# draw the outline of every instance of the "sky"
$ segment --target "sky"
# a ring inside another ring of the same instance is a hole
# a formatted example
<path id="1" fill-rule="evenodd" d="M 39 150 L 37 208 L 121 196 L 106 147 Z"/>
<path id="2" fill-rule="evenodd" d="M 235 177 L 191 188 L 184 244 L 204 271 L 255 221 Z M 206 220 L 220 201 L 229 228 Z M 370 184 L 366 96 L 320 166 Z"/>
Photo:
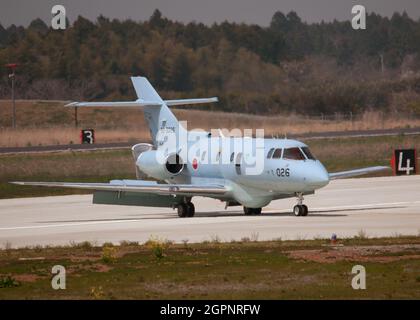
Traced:
<path id="1" fill-rule="evenodd" d="M 375 12 L 385 16 L 391 16 L 396 11 L 401 12 L 406 11 L 410 17 L 416 20 L 420 18 L 420 0 L 116 0 L 0 0 L 0 24 L 6 27 L 12 24 L 27 26 L 34 18 L 42 18 L 49 26 L 51 19 L 51 9 L 54 4 L 61 4 L 65 6 L 68 18 L 73 21 L 79 14 L 94 21 L 101 14 L 109 18 L 130 19 L 143 21 L 148 19 L 156 8 L 160 10 L 164 16 L 177 21 L 186 22 L 195 21 L 204 23 L 209 25 L 215 22 L 221 22 L 226 20 L 232 22 L 257 24 L 263 26 L 268 26 L 275 11 L 281 11 L 286 13 L 294 9 L 305 22 L 316 22 L 338 20 L 351 20 L 351 7 L 356 4 L 365 5 L 367 12 Z"/>

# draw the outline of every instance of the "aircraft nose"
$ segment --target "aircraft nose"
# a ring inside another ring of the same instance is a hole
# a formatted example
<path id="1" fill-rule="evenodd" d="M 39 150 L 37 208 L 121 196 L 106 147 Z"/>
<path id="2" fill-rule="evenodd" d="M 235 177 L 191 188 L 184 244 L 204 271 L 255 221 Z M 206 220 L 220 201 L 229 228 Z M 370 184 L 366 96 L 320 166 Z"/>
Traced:
<path id="1" fill-rule="evenodd" d="M 316 171 L 312 173 L 310 178 L 308 182 L 309 185 L 315 189 L 324 187 L 325 186 L 329 183 L 330 179 L 329 180 L 329 175 L 325 168 L 323 166 L 316 168 L 318 169 L 313 171 Z"/>

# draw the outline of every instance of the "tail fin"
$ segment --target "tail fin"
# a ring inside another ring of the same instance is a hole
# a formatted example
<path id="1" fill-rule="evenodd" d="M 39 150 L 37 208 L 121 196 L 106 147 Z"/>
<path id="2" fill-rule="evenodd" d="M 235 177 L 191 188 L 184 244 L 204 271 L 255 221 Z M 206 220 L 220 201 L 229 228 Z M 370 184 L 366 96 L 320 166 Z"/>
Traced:
<path id="1" fill-rule="evenodd" d="M 197 99 L 169 100 L 163 100 L 145 77 L 131 77 L 132 82 L 138 98 L 136 101 L 104 102 L 73 102 L 66 105 L 66 107 L 101 107 L 124 108 L 131 107 L 138 108 L 140 107 L 144 109 L 145 118 L 149 128 L 154 145 L 158 147 L 164 144 L 168 137 L 168 133 L 172 133 L 172 136 L 178 141 L 180 137 L 180 134 L 185 134 L 182 137 L 186 136 L 186 131 L 179 123 L 173 113 L 169 110 L 168 105 L 186 105 L 212 103 L 219 100 L 215 97 L 211 98 Z M 158 137 L 159 130 L 164 134 Z"/>
<path id="2" fill-rule="evenodd" d="M 145 101 L 157 102 L 160 106 L 150 105 L 144 107 L 144 115 L 147 123 L 155 146 L 159 147 L 158 137 L 157 137 L 159 130 L 164 130 L 168 129 L 173 131 L 178 138 L 179 134 L 179 131 L 184 129 L 179 123 L 174 115 L 163 100 L 145 77 L 131 77 L 132 82 L 135 90 L 140 102 Z"/>
<path id="3" fill-rule="evenodd" d="M 148 78 L 142 77 L 131 77 L 131 80 L 133 84 L 134 88 L 139 99 L 147 101 L 155 101 L 160 103 L 163 104 L 164 102 L 162 99 L 147 79 Z"/>

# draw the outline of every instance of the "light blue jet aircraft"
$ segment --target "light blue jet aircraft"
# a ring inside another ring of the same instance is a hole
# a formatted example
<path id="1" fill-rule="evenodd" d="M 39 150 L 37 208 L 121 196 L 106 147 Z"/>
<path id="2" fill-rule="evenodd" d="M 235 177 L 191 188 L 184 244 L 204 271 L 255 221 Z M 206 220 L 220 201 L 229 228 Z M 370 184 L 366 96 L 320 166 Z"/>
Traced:
<path id="1" fill-rule="evenodd" d="M 179 217 L 194 217 L 195 208 L 191 200 L 195 195 L 222 200 L 227 206 L 243 206 L 245 215 L 259 215 L 264 207 L 274 200 L 294 197 L 298 200 L 292 211 L 297 216 L 305 216 L 309 213 L 307 206 L 303 204 L 303 197 L 328 184 L 330 180 L 356 176 L 388 169 L 388 167 L 378 166 L 329 174 L 321 162 L 312 155 L 307 145 L 299 141 L 287 139 L 264 139 L 264 137 L 226 137 L 222 134 L 194 130 L 189 132 L 175 117 L 168 106 L 217 102 L 217 98 L 177 100 L 163 100 L 145 77 L 131 77 L 139 100 L 128 102 L 75 102 L 66 106 L 73 107 L 129 107 L 142 108 L 153 140 L 153 144 L 143 143 L 132 146 L 132 152 L 135 160 L 137 180 L 115 180 L 108 183 L 23 182 L 13 182 L 21 185 L 74 188 L 94 190 L 93 202 L 100 204 L 131 205 L 177 208 Z M 147 177 L 156 181 L 140 180 Z"/>

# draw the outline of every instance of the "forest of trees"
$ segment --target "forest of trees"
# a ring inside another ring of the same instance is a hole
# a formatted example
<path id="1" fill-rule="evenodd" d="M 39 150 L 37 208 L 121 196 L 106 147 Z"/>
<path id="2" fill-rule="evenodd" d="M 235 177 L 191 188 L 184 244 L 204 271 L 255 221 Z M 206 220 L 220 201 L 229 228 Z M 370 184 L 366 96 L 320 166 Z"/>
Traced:
<path id="1" fill-rule="evenodd" d="M 390 19 L 373 13 L 367 16 L 367 30 L 353 30 L 350 21 L 306 24 L 294 11 L 287 14 L 276 12 L 273 16 L 269 27 L 225 22 L 209 26 L 193 22 L 187 24 L 169 20 L 156 10 L 149 20 L 143 22 L 111 20 L 100 15 L 94 23 L 80 16 L 64 31 L 51 30 L 41 19 L 36 19 L 26 28 L 13 25 L 5 29 L 0 23 L 0 65 L 12 62 L 20 63 L 17 74 L 17 98 L 29 99 L 109 100 L 134 98 L 129 75 L 145 75 L 165 98 L 220 96 L 222 102 L 211 107 L 219 110 L 262 114 L 283 113 L 313 114 L 343 112 L 359 113 L 368 110 L 380 110 L 390 113 L 406 113 L 420 115 L 420 21 L 415 21 L 406 14 L 395 13 Z M 6 68 L 0 68 L 0 99 L 9 99 L 10 87 Z"/>

